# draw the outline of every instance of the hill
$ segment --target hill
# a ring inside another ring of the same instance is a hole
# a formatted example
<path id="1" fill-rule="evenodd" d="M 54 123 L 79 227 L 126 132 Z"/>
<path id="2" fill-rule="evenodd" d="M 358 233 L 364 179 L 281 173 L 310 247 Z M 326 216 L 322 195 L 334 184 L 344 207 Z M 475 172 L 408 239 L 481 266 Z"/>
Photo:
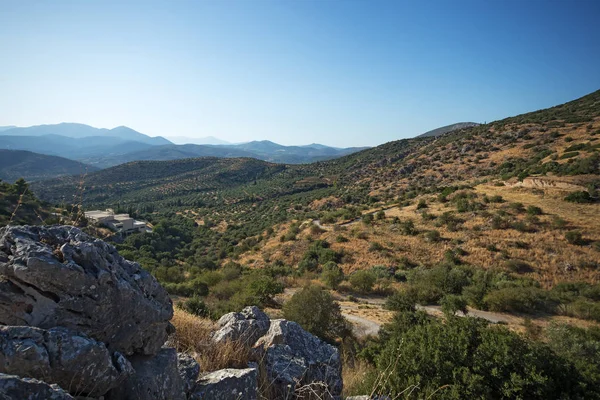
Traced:
<path id="1" fill-rule="evenodd" d="M 457 123 L 438 128 L 433 130 L 429 131 L 417 136 L 418 137 L 433 137 L 440 136 L 447 133 L 457 130 L 471 127 L 478 126 L 478 123 L 470 122 L 460 122 L 462 123 Z"/>
<path id="2" fill-rule="evenodd" d="M 0 227 L 10 224 L 23 224 L 40 225 L 48 223 L 56 223 L 58 220 L 52 216 L 52 208 L 43 202 L 36 198 L 29 188 L 28 184 L 23 180 L 17 180 L 14 184 L 6 182 L 0 180 Z"/>
<path id="3" fill-rule="evenodd" d="M 198 138 L 194 137 L 176 136 L 169 136 L 166 138 L 172 142 L 172 143 L 177 144 L 186 144 L 209 145 L 222 145 L 231 144 L 228 142 L 220 139 L 213 136 L 202 137 Z"/>
<path id="4" fill-rule="evenodd" d="M 151 137 L 124 126 L 117 127 L 112 129 L 96 128 L 84 124 L 72 123 L 62 123 L 58 124 L 33 126 L 29 127 L 17 127 L 0 131 L 0 135 L 15 136 L 37 136 L 56 135 L 73 138 L 102 137 L 111 137 L 119 139 L 121 141 L 133 141 L 156 145 L 172 144 L 169 141 L 161 137 Z"/>
<path id="5" fill-rule="evenodd" d="M 152 221 L 168 221 L 169 226 L 178 226 L 186 240 L 169 250 L 169 257 L 191 265 L 199 263 L 224 264 L 231 261 L 257 268 L 265 268 L 274 263 L 298 269 L 315 240 L 326 240 L 344 274 L 379 266 L 392 267 L 408 275 L 413 268 L 432 268 L 449 259 L 487 270 L 499 270 L 549 289 L 564 281 L 596 282 L 599 278 L 600 207 L 597 191 L 600 186 L 600 91 L 557 107 L 478 126 L 461 129 L 441 136 L 399 140 L 332 160 L 302 165 L 279 165 L 251 159 L 204 158 L 170 161 L 133 162 L 90 174 L 85 180 L 84 206 L 121 208 Z M 64 195 L 79 197 L 77 178 L 66 177 L 32 184 L 41 198 L 57 203 Z M 130 248 L 134 258 L 143 254 Z M 193 224 L 207 227 L 198 231 Z M 165 256 L 156 254 L 156 262 Z"/>
<path id="6" fill-rule="evenodd" d="M 103 151 L 103 155 L 96 154 L 84 157 L 79 156 L 80 160 L 100 168 L 104 168 L 134 161 L 151 160 L 158 161 L 205 157 L 232 158 L 243 157 L 252 158 L 275 163 L 299 164 L 335 158 L 361 150 L 360 148 L 337 149 L 321 145 L 315 146 L 285 146 L 266 141 L 234 145 L 199 145 L 191 144 L 155 146 L 143 146 L 138 150 L 125 152 L 126 148 L 136 149 L 135 144 L 123 144 Z"/>
<path id="7" fill-rule="evenodd" d="M 19 178 L 23 178 L 27 181 L 34 181 L 68 175 L 80 175 L 98 170 L 97 168 L 75 161 L 60 157 L 44 155 L 26 151 L 0 150 L 0 179 L 12 182 Z"/>

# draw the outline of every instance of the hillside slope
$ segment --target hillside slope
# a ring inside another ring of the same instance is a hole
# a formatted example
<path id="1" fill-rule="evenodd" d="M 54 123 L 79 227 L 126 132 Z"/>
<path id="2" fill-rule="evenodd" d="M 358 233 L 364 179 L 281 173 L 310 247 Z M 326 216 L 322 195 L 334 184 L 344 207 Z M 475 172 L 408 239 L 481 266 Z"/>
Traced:
<path id="1" fill-rule="evenodd" d="M 97 128 L 83 124 L 75 123 L 59 123 L 61 124 L 42 125 L 27 127 L 15 127 L 1 131 L 0 135 L 15 136 L 37 136 L 56 135 L 79 139 L 81 138 L 98 136 L 119 138 L 121 140 L 137 141 L 153 145 L 173 144 L 162 137 L 151 137 L 124 126 L 117 127 L 112 129 Z"/>
<path id="2" fill-rule="evenodd" d="M 98 170 L 97 168 L 75 161 L 60 157 L 39 154 L 27 151 L 5 150 L 0 150 L 0 179 L 7 181 L 12 182 L 19 178 L 23 178 L 28 182 L 70 175 L 80 175 Z"/>
<path id="3" fill-rule="evenodd" d="M 460 122 L 462 123 L 457 123 L 438 128 L 424 133 L 417 136 L 418 137 L 433 137 L 440 136 L 447 133 L 460 129 L 472 127 L 480 125 L 478 123 L 470 122 Z"/>
<path id="4" fill-rule="evenodd" d="M 304 165 L 279 165 L 248 159 L 201 159 L 154 162 L 134 162 L 89 175 L 85 181 L 84 205 L 90 207 L 118 206 L 143 212 L 151 209 L 159 215 L 177 215 L 197 223 L 208 219 L 224 232 L 209 231 L 206 235 L 227 235 L 227 226 L 241 226 L 260 243 L 253 249 L 231 246 L 213 262 L 222 261 L 233 254 L 247 254 L 240 260 L 249 265 L 263 267 L 274 261 L 293 266 L 300 262 L 312 239 L 321 237 L 333 244 L 342 231 L 346 241 L 331 246 L 347 255 L 340 264 L 344 271 L 349 272 L 375 265 L 399 266 L 407 259 L 417 265 L 431 266 L 443 260 L 447 251 L 464 251 L 466 262 L 486 268 L 505 268 L 508 261 L 520 261 L 528 265 L 526 274 L 545 284 L 576 278 L 591 281 L 599 279 L 597 265 L 598 255 L 591 244 L 600 241 L 600 218 L 596 190 L 600 185 L 600 91 L 557 107 L 478 126 L 462 129 L 440 136 L 395 141 L 333 160 Z M 77 194 L 77 180 L 72 177 L 34 184 L 35 191 L 44 199 L 55 202 L 65 196 Z M 383 209 L 382 222 L 364 226 L 360 216 Z M 313 234 L 302 221 L 319 220 L 332 231 Z M 575 203 L 564 200 L 572 192 L 586 192 L 581 198 L 589 203 Z M 304 227 L 304 234 L 288 233 L 292 221 Z M 268 240 L 259 234 L 269 227 L 278 234 Z M 277 238 L 288 234 L 297 240 L 281 241 Z M 414 228 L 403 228 L 409 219 Z M 573 239 L 578 231 L 582 240 Z"/>

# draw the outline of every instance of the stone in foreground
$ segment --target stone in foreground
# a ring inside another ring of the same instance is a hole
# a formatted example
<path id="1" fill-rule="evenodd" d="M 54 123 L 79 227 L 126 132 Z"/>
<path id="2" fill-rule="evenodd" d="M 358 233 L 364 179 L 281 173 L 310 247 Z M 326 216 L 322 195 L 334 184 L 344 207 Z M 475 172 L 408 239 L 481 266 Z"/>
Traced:
<path id="1" fill-rule="evenodd" d="M 111 352 L 116 351 L 129 355 L 134 353 L 155 354 L 165 342 L 173 311 L 172 303 L 167 293 L 154 278 L 136 263 L 128 261 L 121 257 L 113 246 L 101 240 L 92 238 L 77 228 L 68 226 L 41 227 L 37 226 L 9 226 L 0 229 L 0 325 L 27 325 L 47 329 L 60 326 L 84 333 L 106 345 Z"/>
<path id="2" fill-rule="evenodd" d="M 104 395 L 107 391 L 119 385 L 132 371 L 131 366 L 121 354 L 117 353 L 112 357 L 104 345 L 82 334 L 75 333 L 64 328 L 54 328 L 47 330 L 31 327 L 2 326 L 0 330 L 0 373 L 23 376 L 44 380 L 48 383 L 56 384 L 68 390 L 73 394 L 91 396 L 95 397 Z"/>
<path id="3" fill-rule="evenodd" d="M 268 331 L 270 324 L 270 320 L 268 316 L 256 306 L 250 306 L 245 308 L 240 312 L 234 312 L 226 314 L 220 318 L 217 324 L 220 328 L 213 334 L 213 341 L 220 343 L 227 341 L 242 341 L 251 346 L 262 336 Z"/>
<path id="4" fill-rule="evenodd" d="M 194 386 L 197 379 L 200 371 L 200 367 L 198 363 L 191 355 L 183 353 L 177 353 L 177 364 L 179 373 L 183 386 L 184 391 L 186 395 L 189 395 Z"/>
<path id="5" fill-rule="evenodd" d="M 244 369 L 224 369 L 210 373 L 200 378 L 195 387 L 190 399 L 195 400 L 256 400 L 258 396 L 258 371 L 256 367 Z"/>
<path id="6" fill-rule="evenodd" d="M 268 382 L 274 390 L 276 398 L 292 398 L 296 396 L 302 399 L 305 394 L 318 393 L 321 399 L 339 398 L 342 391 L 341 363 L 339 354 L 337 349 L 304 330 L 295 322 L 284 320 L 273 320 L 266 335 L 257 341 L 256 347 L 262 349 L 264 356 L 263 361 Z"/>
<path id="7" fill-rule="evenodd" d="M 178 359 L 176 350 L 172 348 L 163 348 L 154 356 L 135 355 L 129 358 L 135 372 L 122 384 L 118 387 L 110 391 L 106 396 L 106 400 L 182 400 L 186 399 L 183 382 L 181 381 L 180 372 L 178 368 Z"/>
<path id="8" fill-rule="evenodd" d="M 12 375 L 0 374 L 0 399 L 5 400 L 74 400 L 74 398 L 56 385 L 50 385 L 44 382 L 30 378 L 23 378 Z"/>

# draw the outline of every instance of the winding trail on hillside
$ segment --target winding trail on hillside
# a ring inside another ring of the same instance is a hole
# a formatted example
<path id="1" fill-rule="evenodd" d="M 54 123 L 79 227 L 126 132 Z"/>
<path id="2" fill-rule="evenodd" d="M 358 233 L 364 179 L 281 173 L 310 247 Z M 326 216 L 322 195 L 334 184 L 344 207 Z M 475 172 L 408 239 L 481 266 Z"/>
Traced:
<path id="1" fill-rule="evenodd" d="M 384 323 L 381 318 L 381 313 L 392 313 L 383 308 L 386 301 L 385 297 L 365 296 L 355 296 L 359 302 L 349 302 L 345 296 L 337 295 L 335 297 L 340 307 L 342 315 L 352 324 L 353 332 L 357 337 L 376 336 Z M 476 317 L 484 319 L 491 323 L 498 324 L 519 324 L 523 321 L 520 317 L 508 314 L 491 312 L 468 308 L 468 312 L 466 315 L 459 312 L 456 316 L 465 317 Z M 425 306 L 417 305 L 416 308 L 436 317 L 442 317 L 443 313 L 440 306 L 434 305 L 429 305 Z M 281 299 L 284 303 L 286 301 L 297 292 L 298 288 L 286 288 Z M 361 307 L 368 306 L 371 315 L 357 315 Z"/>

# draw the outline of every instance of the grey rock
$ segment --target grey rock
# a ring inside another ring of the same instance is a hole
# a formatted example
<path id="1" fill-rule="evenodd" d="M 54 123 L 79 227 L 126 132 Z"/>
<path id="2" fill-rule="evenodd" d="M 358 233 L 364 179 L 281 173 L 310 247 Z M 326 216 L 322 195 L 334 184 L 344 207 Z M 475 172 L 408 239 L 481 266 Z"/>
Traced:
<path id="1" fill-rule="evenodd" d="M 105 345 L 90 338 L 85 335 L 76 333 L 64 328 L 54 328 L 47 330 L 31 327 L 0 326 L 0 373 L 30 377 L 43 380 L 48 383 L 57 384 L 73 394 L 93 396 L 100 396 L 121 383 L 132 371 L 131 366 L 120 353 L 115 353 L 112 357 Z"/>
<path id="2" fill-rule="evenodd" d="M 213 372 L 203 376 L 199 379 L 189 399 L 196 400 L 256 400 L 258 397 L 258 371 L 256 367 L 244 369 L 225 369 Z"/>
<path id="3" fill-rule="evenodd" d="M 195 384 L 198 377 L 200 371 L 200 367 L 198 363 L 191 355 L 183 353 L 177 353 L 177 365 L 179 373 L 183 386 L 184 391 L 188 396 Z"/>
<path id="4" fill-rule="evenodd" d="M 318 392 L 322 399 L 331 398 L 339 398 L 342 391 L 341 363 L 338 350 L 302 329 L 297 323 L 285 320 L 273 320 L 266 335 L 257 341 L 256 347 L 262 350 L 266 376 L 277 397 L 288 398 L 302 398 L 310 392 Z"/>
<path id="5" fill-rule="evenodd" d="M 0 324 L 33 326 L 46 329 L 62 326 L 78 331 L 106 344 L 109 350 L 129 355 L 134 353 L 155 354 L 165 342 L 173 313 L 172 303 L 166 292 L 150 274 L 141 269 L 140 265 L 123 259 L 112 245 L 91 237 L 74 227 L 66 226 L 43 227 L 37 226 L 9 226 L 0 229 Z"/>
<path id="6" fill-rule="evenodd" d="M 181 379 L 178 367 L 178 359 L 176 350 L 172 348 L 163 348 L 154 356 L 149 356 L 136 354 L 128 358 L 136 372 L 118 387 L 109 391 L 105 397 L 108 400 L 183 400 L 187 398 L 184 392 L 184 385 Z"/>
<path id="7" fill-rule="evenodd" d="M 244 308 L 242 312 L 226 314 L 220 318 L 217 324 L 219 328 L 213 335 L 213 339 L 217 344 L 228 340 L 241 340 L 252 345 L 262 336 L 268 331 L 270 324 L 270 318 L 256 306 L 250 306 Z"/>
<path id="8" fill-rule="evenodd" d="M 0 374 L 0 400 L 73 400 L 73 397 L 56 385 L 50 385 L 44 382 L 30 378 L 22 378 L 14 375 Z"/>

